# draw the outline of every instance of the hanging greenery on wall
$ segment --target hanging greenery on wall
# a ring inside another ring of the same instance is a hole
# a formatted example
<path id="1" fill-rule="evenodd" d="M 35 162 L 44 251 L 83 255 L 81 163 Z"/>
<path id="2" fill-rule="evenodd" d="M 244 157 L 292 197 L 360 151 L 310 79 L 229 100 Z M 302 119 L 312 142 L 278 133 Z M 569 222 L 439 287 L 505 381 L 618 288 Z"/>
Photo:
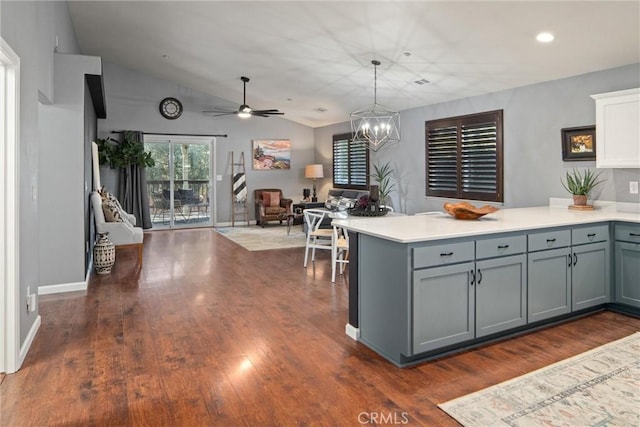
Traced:
<path id="1" fill-rule="evenodd" d="M 131 165 L 138 165 L 142 167 L 152 167 L 156 164 L 150 152 L 145 152 L 143 144 L 138 142 L 133 139 L 133 132 L 125 131 L 121 142 L 111 138 L 102 139 L 98 138 L 95 141 L 98 146 L 99 160 L 100 165 L 108 165 L 113 169 L 125 168 Z"/>

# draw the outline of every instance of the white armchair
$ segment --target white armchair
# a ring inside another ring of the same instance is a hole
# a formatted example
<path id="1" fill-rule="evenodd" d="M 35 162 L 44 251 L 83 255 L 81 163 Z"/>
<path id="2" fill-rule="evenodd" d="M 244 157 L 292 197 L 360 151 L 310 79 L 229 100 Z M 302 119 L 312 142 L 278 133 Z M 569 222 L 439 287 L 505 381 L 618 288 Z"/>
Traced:
<path id="1" fill-rule="evenodd" d="M 96 226 L 96 232 L 101 233 L 108 232 L 108 238 L 117 248 L 128 247 L 137 247 L 138 251 L 138 262 L 140 266 L 142 265 L 143 243 L 143 230 L 139 227 L 135 227 L 136 219 L 134 215 L 129 214 L 122 210 L 123 222 L 107 222 L 105 218 L 102 206 L 102 198 L 98 192 L 92 192 L 90 198 L 93 209 Z"/>

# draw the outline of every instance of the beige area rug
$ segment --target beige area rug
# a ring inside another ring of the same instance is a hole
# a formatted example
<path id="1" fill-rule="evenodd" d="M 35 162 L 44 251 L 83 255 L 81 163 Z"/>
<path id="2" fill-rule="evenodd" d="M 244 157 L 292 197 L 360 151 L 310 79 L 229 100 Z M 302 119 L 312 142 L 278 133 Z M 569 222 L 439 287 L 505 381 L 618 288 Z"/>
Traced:
<path id="1" fill-rule="evenodd" d="M 266 225 L 264 228 L 257 226 L 223 227 L 215 229 L 218 233 L 240 245 L 250 251 L 255 251 L 292 248 L 301 247 L 305 247 L 305 237 L 300 225 L 292 225 L 288 236 L 286 225 Z"/>
<path id="2" fill-rule="evenodd" d="M 438 406 L 465 426 L 640 426 L 640 332 L 627 337 L 508 381 L 444 403 Z"/>

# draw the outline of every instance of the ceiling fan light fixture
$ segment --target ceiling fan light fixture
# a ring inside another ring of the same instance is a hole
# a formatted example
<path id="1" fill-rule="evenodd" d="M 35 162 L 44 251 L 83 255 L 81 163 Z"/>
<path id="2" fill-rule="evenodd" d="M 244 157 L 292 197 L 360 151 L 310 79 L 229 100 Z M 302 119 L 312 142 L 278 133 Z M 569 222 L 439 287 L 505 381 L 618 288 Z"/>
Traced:
<path id="1" fill-rule="evenodd" d="M 238 111 L 238 117 L 243 118 L 247 118 L 251 117 L 252 113 L 252 110 L 248 105 L 244 104 L 242 105 L 241 105 Z"/>
<path id="2" fill-rule="evenodd" d="M 381 63 L 375 59 L 370 62 L 374 65 L 374 104 L 359 110 L 352 112 L 350 115 L 353 138 L 354 143 L 360 142 L 366 144 L 372 151 L 377 151 L 389 142 L 399 142 L 400 138 L 399 113 L 381 105 L 377 104 L 377 67 Z"/>

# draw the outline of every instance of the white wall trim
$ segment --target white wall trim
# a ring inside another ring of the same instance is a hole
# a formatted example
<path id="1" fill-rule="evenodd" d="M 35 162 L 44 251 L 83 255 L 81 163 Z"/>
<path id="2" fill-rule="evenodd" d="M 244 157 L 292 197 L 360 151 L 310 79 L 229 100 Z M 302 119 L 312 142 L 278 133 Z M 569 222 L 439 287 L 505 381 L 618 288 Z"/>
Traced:
<path id="1" fill-rule="evenodd" d="M 345 331 L 346 335 L 356 341 L 359 341 L 360 331 L 359 333 L 359 328 L 357 328 L 348 323 L 345 326 Z"/>
<path id="2" fill-rule="evenodd" d="M 22 366 L 22 365 L 35 338 L 41 324 L 41 317 L 42 316 L 38 315 L 32 325 L 25 339 L 25 340 L 20 349 L 19 356 L 19 360 L 18 367 Z"/>
<path id="3" fill-rule="evenodd" d="M 88 286 L 86 281 L 82 282 L 75 282 L 62 284 L 50 285 L 39 286 L 38 291 L 38 295 L 44 295 L 61 293 L 87 290 Z"/>
<path id="4" fill-rule="evenodd" d="M 19 356 L 20 338 L 20 294 L 19 193 L 19 162 L 18 149 L 20 138 L 20 58 L 0 36 L 0 61 L 3 65 L 3 103 L 0 107 L 0 127 L 5 131 L 0 134 L 0 186 L 5 192 L 0 207 L 0 242 L 6 242 L 0 250 L 0 303 L 4 316 L 0 321 L 5 326 L 0 335 L 0 372 L 14 373 L 18 370 L 22 362 Z"/>

